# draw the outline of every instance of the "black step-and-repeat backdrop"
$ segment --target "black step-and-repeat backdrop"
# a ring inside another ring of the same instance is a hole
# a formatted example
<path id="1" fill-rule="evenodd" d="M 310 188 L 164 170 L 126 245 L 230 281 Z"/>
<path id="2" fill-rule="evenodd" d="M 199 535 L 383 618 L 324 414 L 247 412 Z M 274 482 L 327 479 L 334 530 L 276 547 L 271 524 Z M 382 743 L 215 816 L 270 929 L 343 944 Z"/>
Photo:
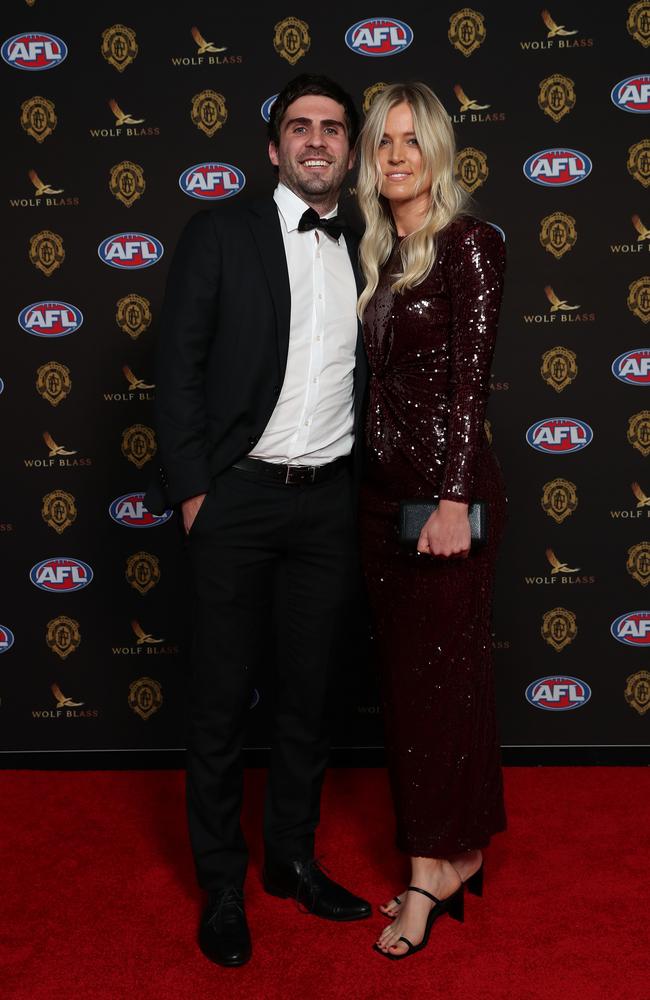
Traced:
<path id="1" fill-rule="evenodd" d="M 650 745 L 650 269 L 650 74 L 650 3 L 540 5 L 417 8 L 397 4 L 386 18 L 348 6 L 232 8 L 205 3 L 111 3 L 83 9 L 41 0 L 5 4 L 1 56 L 5 101 L 3 194 L 5 249 L 0 398 L 4 461 L 1 492 L 0 705 L 2 760 L 8 765 L 26 751 L 98 751 L 158 750 L 183 747 L 183 707 L 188 655 L 189 581 L 177 515 L 153 516 L 142 505 L 143 492 L 157 460 L 152 422 L 153 354 L 167 268 L 183 222 L 202 207 L 272 191 L 274 179 L 266 154 L 265 116 L 276 93 L 297 72 L 325 72 L 339 79 L 365 111 L 386 82 L 420 78 L 437 92 L 457 129 L 457 176 L 507 243 L 508 275 L 487 425 L 509 483 L 510 523 L 499 570 L 494 637 L 503 745 L 542 749 Z M 381 722 L 373 668 L 360 637 L 350 636 L 354 654 L 341 673 L 336 744 L 350 748 L 381 746 Z M 249 746 L 264 746 L 268 738 L 267 695 L 272 682 L 272 662 L 261 666 L 251 707 Z M 353 177 L 343 200 L 353 206 Z"/>

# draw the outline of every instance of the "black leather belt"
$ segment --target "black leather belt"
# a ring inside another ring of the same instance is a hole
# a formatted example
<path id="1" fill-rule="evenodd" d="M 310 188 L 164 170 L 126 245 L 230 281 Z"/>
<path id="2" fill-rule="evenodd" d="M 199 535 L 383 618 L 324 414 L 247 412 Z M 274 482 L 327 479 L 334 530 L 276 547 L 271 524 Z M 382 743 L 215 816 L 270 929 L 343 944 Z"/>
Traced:
<path id="1" fill-rule="evenodd" d="M 233 464 L 233 468 L 253 473 L 260 479 L 282 483 L 288 485 L 301 485 L 322 482 L 332 477 L 343 467 L 349 463 L 349 456 L 343 456 L 329 463 L 319 466 L 305 466 L 275 463 L 244 457 Z"/>

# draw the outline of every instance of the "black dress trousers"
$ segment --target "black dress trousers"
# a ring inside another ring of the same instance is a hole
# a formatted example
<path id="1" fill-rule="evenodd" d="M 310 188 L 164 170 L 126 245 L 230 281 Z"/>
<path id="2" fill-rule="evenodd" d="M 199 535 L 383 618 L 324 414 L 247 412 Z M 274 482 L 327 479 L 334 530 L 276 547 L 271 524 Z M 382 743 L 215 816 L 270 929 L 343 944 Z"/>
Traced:
<path id="1" fill-rule="evenodd" d="M 200 886 L 210 891 L 229 885 L 242 886 L 246 872 L 247 852 L 240 824 L 243 778 L 242 743 L 255 674 L 272 655 L 277 661 L 277 688 L 274 692 L 272 750 L 264 818 L 266 856 L 278 861 L 312 856 L 319 815 L 320 793 L 329 747 L 328 707 L 332 670 L 358 572 L 350 470 L 345 464 L 327 480 L 299 485 L 263 481 L 250 471 L 231 468 L 215 477 L 188 536 L 197 600 L 188 738 L 187 795 L 190 836 Z M 276 624 L 277 649 L 270 650 L 273 610 L 282 580 L 282 611 Z"/>

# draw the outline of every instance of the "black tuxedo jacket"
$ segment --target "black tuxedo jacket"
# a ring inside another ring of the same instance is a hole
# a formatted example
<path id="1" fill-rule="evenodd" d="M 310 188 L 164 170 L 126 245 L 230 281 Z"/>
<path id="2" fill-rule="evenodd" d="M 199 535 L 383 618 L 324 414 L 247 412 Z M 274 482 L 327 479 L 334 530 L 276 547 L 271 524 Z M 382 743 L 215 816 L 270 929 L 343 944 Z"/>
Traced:
<path id="1" fill-rule="evenodd" d="M 181 236 L 169 272 L 156 358 L 156 425 L 160 459 L 159 474 L 145 495 L 146 507 L 156 514 L 188 497 L 207 492 L 211 479 L 250 451 L 261 437 L 278 399 L 286 370 L 290 324 L 290 287 L 280 220 L 275 202 L 270 197 L 226 212 L 211 210 L 199 212 L 188 223 Z M 359 324 L 355 368 L 355 442 L 361 439 L 360 419 L 367 378 L 367 366 Z M 357 260 L 358 239 L 349 229 L 344 234 L 359 290 L 361 286 Z"/>

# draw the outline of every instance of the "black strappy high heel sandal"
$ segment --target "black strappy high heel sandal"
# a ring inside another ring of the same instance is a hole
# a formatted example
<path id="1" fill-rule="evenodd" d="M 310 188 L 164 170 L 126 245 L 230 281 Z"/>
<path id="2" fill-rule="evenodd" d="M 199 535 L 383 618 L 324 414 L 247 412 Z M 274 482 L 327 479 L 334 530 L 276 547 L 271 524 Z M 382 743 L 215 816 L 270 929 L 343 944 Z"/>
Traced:
<path id="1" fill-rule="evenodd" d="M 484 864 L 482 860 L 480 867 L 467 879 L 463 883 L 469 892 L 478 897 L 482 897 L 483 893 L 484 877 Z M 401 906 L 403 901 L 399 896 L 394 896 L 393 899 L 397 904 Z M 394 920 L 396 916 L 381 912 L 390 919 Z"/>
<path id="2" fill-rule="evenodd" d="M 398 941 L 403 941 L 407 946 L 407 950 L 399 954 L 392 954 L 383 950 L 375 943 L 372 947 L 381 954 L 392 960 L 403 959 L 423 949 L 428 942 L 432 926 L 436 919 L 446 913 L 459 922 L 464 922 L 464 893 L 465 883 L 461 883 L 457 890 L 444 900 L 439 899 L 428 891 L 416 886 L 409 886 L 407 890 L 417 892 L 429 898 L 434 904 L 427 918 L 423 939 L 419 944 L 414 945 L 404 936 L 399 936 Z"/>
<path id="3" fill-rule="evenodd" d="M 480 866 L 475 873 L 468 878 L 463 884 L 467 887 L 468 891 L 474 895 L 482 898 L 483 892 L 484 875 L 483 860 Z"/>

